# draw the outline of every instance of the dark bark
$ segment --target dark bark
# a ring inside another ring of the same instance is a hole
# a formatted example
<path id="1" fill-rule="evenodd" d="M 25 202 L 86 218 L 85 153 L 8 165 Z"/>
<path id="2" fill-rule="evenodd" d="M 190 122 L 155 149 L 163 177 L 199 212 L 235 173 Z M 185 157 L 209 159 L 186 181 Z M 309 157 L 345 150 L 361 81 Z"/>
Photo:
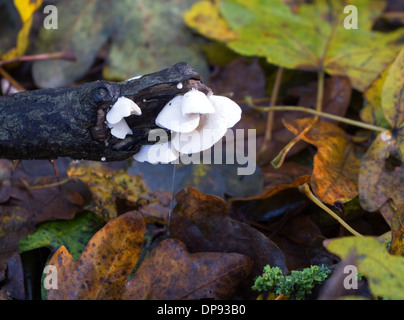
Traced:
<path id="1" fill-rule="evenodd" d="M 139 79 L 123 82 L 96 81 L 72 88 L 60 89 L 46 89 L 17 93 L 10 96 L 0 97 L 0 157 L 10 159 L 54 159 L 58 157 L 70 157 L 74 159 L 99 160 L 104 157 L 108 161 L 123 160 L 138 152 L 141 146 L 148 143 L 148 135 L 151 130 L 157 128 L 155 124 L 155 118 L 168 101 L 176 95 L 185 93 L 192 88 L 196 88 L 206 93 L 210 90 L 200 81 L 200 77 L 187 63 L 178 63 L 172 67 L 144 76 Z M 105 118 L 109 108 L 122 96 L 132 99 L 142 110 L 142 115 L 126 117 L 126 121 L 134 133 L 121 140 L 111 135 L 110 130 L 106 125 Z M 183 85 L 181 89 L 176 86 L 180 81 Z"/>

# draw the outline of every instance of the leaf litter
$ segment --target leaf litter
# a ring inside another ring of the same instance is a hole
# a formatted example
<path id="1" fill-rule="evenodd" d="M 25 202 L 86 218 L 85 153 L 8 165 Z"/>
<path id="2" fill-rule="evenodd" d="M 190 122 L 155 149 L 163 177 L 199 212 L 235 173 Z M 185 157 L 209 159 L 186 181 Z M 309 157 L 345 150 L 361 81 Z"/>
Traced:
<path id="1" fill-rule="evenodd" d="M 325 265 L 335 269 L 325 284 L 328 292 L 334 292 L 329 298 L 402 299 L 403 212 L 403 140 L 402 135 L 403 107 L 400 95 L 403 78 L 402 23 L 383 31 L 378 28 L 384 7 L 382 1 L 364 0 L 357 3 L 360 29 L 347 31 L 343 26 L 345 0 L 299 2 L 292 5 L 280 0 L 253 1 L 235 0 L 198 1 L 171 1 L 164 3 L 127 2 L 111 7 L 101 0 L 86 4 L 74 1 L 60 5 L 69 12 L 60 19 L 61 26 L 74 25 L 69 33 L 54 34 L 49 38 L 41 31 L 38 43 L 33 43 L 33 51 L 39 53 L 73 49 L 79 58 L 76 63 L 56 60 L 34 63 L 32 88 L 79 84 L 83 76 L 121 80 L 165 67 L 180 57 L 196 67 L 216 93 L 230 96 L 243 106 L 243 117 L 235 129 L 256 129 L 257 147 L 261 146 L 268 129 L 265 112 L 257 112 L 258 107 L 267 107 L 270 101 L 278 68 L 285 68 L 275 105 L 298 106 L 312 110 L 319 104 L 316 98 L 321 84 L 314 72 L 325 72 L 321 112 L 339 117 L 337 121 L 321 117 L 314 122 L 302 112 L 276 111 L 271 140 L 267 145 L 266 163 L 259 163 L 255 175 L 248 180 L 236 177 L 233 171 L 201 164 L 176 169 L 172 182 L 164 186 L 162 174 L 172 176 L 172 169 L 160 171 L 157 166 L 150 169 L 126 162 L 115 166 L 92 162 L 71 163 L 61 177 L 27 176 L 18 164 L 5 160 L 0 162 L 0 299 L 25 299 L 24 272 L 26 258 L 30 253 L 50 247 L 49 263 L 58 266 L 60 290 L 42 290 L 46 299 L 256 299 L 260 297 L 250 289 L 265 269 L 278 267 L 285 276 L 315 265 Z M 1 58 L 23 56 L 27 47 L 27 32 L 35 31 L 28 20 L 8 32 L 0 44 Z M 364 277 L 359 283 L 368 285 L 368 291 L 348 292 L 341 290 L 343 264 L 354 264 Z M 303 185 L 309 186 L 315 197 L 366 237 L 354 237 L 300 192 Z M 276 170 L 268 163 L 301 131 L 300 142 L 291 149 L 281 167 Z M 15 17 L 34 14 L 42 2 L 37 0 L 24 12 L 12 6 L 6 7 Z M 161 26 L 174 21 L 174 35 L 159 37 Z M 327 297 L 321 292 L 307 299 Z M 204 37 L 195 36 L 185 25 Z M 353 124 L 340 118 L 358 120 Z M 81 15 L 73 15 L 75 5 Z M 93 14 L 103 19 L 89 19 Z M 387 13 L 382 15 L 392 24 Z M 360 130 L 354 125 L 363 124 Z"/>

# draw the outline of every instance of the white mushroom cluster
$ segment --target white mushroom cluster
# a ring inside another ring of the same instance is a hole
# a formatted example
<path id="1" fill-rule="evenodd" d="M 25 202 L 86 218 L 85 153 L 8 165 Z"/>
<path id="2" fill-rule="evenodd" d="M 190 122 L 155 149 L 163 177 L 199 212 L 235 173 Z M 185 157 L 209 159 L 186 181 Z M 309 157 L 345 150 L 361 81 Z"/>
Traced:
<path id="1" fill-rule="evenodd" d="M 192 90 L 183 95 L 178 95 L 168 102 L 156 118 L 156 125 L 165 129 L 171 130 L 171 140 L 160 141 L 154 144 L 142 146 L 141 150 L 133 157 L 138 161 L 142 162 L 146 161 L 152 163 L 168 163 L 174 161 L 182 154 L 198 153 L 210 148 L 226 134 L 227 129 L 233 127 L 241 118 L 241 108 L 229 98 L 221 96 L 216 96 L 211 93 L 207 95 L 193 88 Z"/>
<path id="2" fill-rule="evenodd" d="M 133 133 L 127 124 L 124 118 L 133 115 L 141 115 L 142 113 L 140 107 L 136 103 L 129 99 L 125 97 L 120 97 L 111 108 L 108 112 L 106 116 L 107 124 L 111 130 L 111 134 L 116 137 L 120 139 L 124 139 L 127 134 L 131 134 Z"/>

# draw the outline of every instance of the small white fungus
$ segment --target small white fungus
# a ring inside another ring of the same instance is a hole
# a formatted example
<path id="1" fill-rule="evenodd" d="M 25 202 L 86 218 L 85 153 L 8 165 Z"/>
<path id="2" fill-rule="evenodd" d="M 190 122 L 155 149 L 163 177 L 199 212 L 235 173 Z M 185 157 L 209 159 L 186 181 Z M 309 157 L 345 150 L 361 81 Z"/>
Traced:
<path id="1" fill-rule="evenodd" d="M 116 137 L 120 139 L 124 139 L 127 134 L 131 134 L 133 133 L 127 124 L 124 118 L 133 115 L 141 115 L 142 113 L 140 107 L 136 103 L 129 99 L 125 97 L 120 97 L 114 104 L 108 112 L 106 116 L 107 124 L 110 129 L 111 127 L 111 134 Z"/>
<path id="2" fill-rule="evenodd" d="M 137 161 L 144 162 L 156 163 L 160 162 L 165 163 L 171 162 L 177 159 L 181 153 L 185 154 L 196 153 L 209 149 L 225 135 L 228 128 L 233 127 L 241 118 L 241 108 L 234 102 L 228 98 L 211 94 L 206 95 L 195 88 L 183 95 L 177 96 L 167 103 L 156 118 L 156 124 L 161 127 L 172 131 L 171 137 L 171 141 L 160 142 L 153 145 L 145 145 L 141 149 L 134 157 Z"/>
<path id="3" fill-rule="evenodd" d="M 210 102 L 207 96 L 202 92 L 195 89 L 192 89 L 186 93 L 183 97 L 182 108 L 182 114 L 196 113 L 201 114 L 212 113 L 216 112 L 213 106 Z"/>
<path id="4" fill-rule="evenodd" d="M 126 135 L 134 133 L 132 131 L 127 124 L 125 120 L 126 119 L 122 119 L 117 123 L 113 124 L 109 124 L 109 126 L 111 129 L 111 134 L 116 137 L 120 139 L 124 139 L 126 136 Z"/>
<path id="5" fill-rule="evenodd" d="M 183 95 L 179 95 L 170 100 L 166 105 L 161 111 L 157 117 L 155 123 L 160 127 L 165 128 L 171 130 L 175 132 L 190 132 L 196 129 L 199 124 L 199 114 L 195 113 L 191 114 L 182 114 L 183 99 Z"/>
<path id="6" fill-rule="evenodd" d="M 113 124 L 117 123 L 122 119 L 131 115 L 141 115 L 141 112 L 142 113 L 140 108 L 136 103 L 129 99 L 125 97 L 120 97 L 114 104 L 109 111 L 106 116 L 106 118 L 107 122 Z"/>

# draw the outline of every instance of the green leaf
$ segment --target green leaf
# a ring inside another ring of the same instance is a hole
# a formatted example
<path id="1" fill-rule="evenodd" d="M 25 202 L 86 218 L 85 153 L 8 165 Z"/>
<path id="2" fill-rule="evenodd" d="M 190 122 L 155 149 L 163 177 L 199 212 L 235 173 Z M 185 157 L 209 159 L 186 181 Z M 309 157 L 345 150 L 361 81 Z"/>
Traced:
<path id="1" fill-rule="evenodd" d="M 391 129 L 389 122 L 386 119 L 383 110 L 381 101 L 382 99 L 382 91 L 385 80 L 391 65 L 389 65 L 372 83 L 364 93 L 364 106 L 360 112 L 360 116 L 363 121 L 381 127 L 388 129 Z"/>
<path id="2" fill-rule="evenodd" d="M 356 258 L 356 265 L 358 269 L 366 278 L 369 284 L 370 290 L 374 297 L 385 297 L 391 299 L 404 299 L 404 257 L 393 256 L 388 253 L 384 244 L 380 242 L 375 238 L 371 237 L 345 237 L 325 242 L 326 246 L 329 251 L 339 256 L 343 259 L 347 259 L 349 255 L 354 254 Z"/>
<path id="3" fill-rule="evenodd" d="M 194 2 L 191 0 L 147 1 L 137 0 L 113 1 L 95 0 L 89 1 L 71 0 L 58 3 L 59 18 L 58 23 L 58 30 L 48 30 L 41 28 L 36 50 L 42 52 L 72 51 L 77 58 L 75 62 L 59 60 L 36 61 L 33 65 L 33 76 L 36 84 L 40 87 L 58 87 L 67 86 L 84 75 L 92 65 L 101 48 L 111 39 L 107 60 L 108 64 L 104 70 L 104 77 L 111 80 L 123 80 L 162 69 L 181 61 L 187 61 L 203 76 L 207 76 L 207 67 L 201 51 L 190 31 L 185 29 L 181 14 Z"/>
<path id="4" fill-rule="evenodd" d="M 384 119 L 392 129 L 389 131 L 387 130 L 379 134 L 366 153 L 362 161 L 359 176 L 359 191 L 361 204 L 367 211 L 374 211 L 380 208 L 387 200 L 391 199 L 396 207 L 403 202 L 404 196 L 404 99 L 403 91 L 404 83 L 404 50 L 402 50 L 388 69 L 384 71 L 379 79 L 375 81 L 366 93 L 366 97 L 368 98 L 371 105 L 370 109 L 365 110 L 365 120 L 372 121 L 376 124 L 380 124 Z"/>
<path id="5" fill-rule="evenodd" d="M 56 251 L 60 246 L 65 246 L 71 254 L 75 260 L 77 260 L 86 244 L 91 238 L 106 222 L 96 214 L 89 211 L 85 211 L 76 215 L 74 219 L 70 220 L 47 221 L 39 225 L 34 233 L 30 234 L 24 238 L 20 239 L 19 245 L 20 253 L 42 247 L 49 247 Z"/>
<path id="6" fill-rule="evenodd" d="M 122 80 L 156 71 L 172 65 L 180 61 L 187 61 L 205 80 L 208 75 L 208 68 L 201 50 L 199 46 L 200 42 L 190 31 L 186 29 L 182 17 L 184 12 L 195 0 L 136 1 L 126 0 L 113 3 L 120 9 L 123 22 L 119 29 L 114 35 L 108 58 L 108 64 L 104 70 L 104 78 L 109 79 L 115 79 Z"/>
<path id="7" fill-rule="evenodd" d="M 250 56 L 263 56 L 270 63 L 287 68 L 312 71 L 323 70 L 332 75 L 344 75 L 349 77 L 354 88 L 363 91 L 394 58 L 401 46 L 399 39 L 404 35 L 404 30 L 400 29 L 388 34 L 372 31 L 372 24 L 381 13 L 384 8 L 384 3 L 376 0 L 366 0 L 354 1 L 358 11 L 358 29 L 345 29 L 344 20 L 347 16 L 344 12 L 344 7 L 351 3 L 346 0 L 319 0 L 313 1 L 309 4 L 302 4 L 294 11 L 281 0 L 218 0 L 217 5 L 228 25 L 237 35 L 236 39 L 215 38 L 224 42 L 231 48 L 240 54 Z M 191 9 L 193 20 L 186 19 L 189 26 L 203 32 L 205 22 L 203 18 L 208 14 L 196 6 Z"/>
<path id="8" fill-rule="evenodd" d="M 401 151 L 401 160 L 404 161 L 404 91 L 404 48 L 398 55 L 388 73 L 383 86 L 381 104 L 386 118 L 393 129 L 393 134 L 398 143 L 398 145 Z"/>

